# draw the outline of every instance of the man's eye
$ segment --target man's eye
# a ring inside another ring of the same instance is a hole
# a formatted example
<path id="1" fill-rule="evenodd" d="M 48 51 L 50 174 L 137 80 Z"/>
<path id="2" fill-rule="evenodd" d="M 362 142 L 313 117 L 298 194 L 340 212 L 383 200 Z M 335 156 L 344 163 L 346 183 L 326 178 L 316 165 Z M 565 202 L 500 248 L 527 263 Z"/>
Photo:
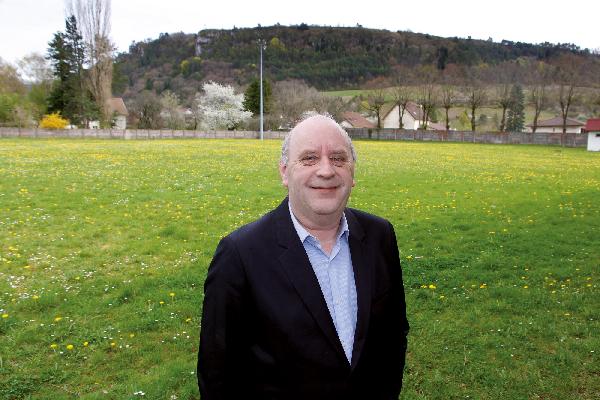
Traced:
<path id="1" fill-rule="evenodd" d="M 300 159 L 301 164 L 306 165 L 314 165 L 317 163 L 318 159 L 316 156 L 305 156 Z"/>
<path id="2" fill-rule="evenodd" d="M 330 158 L 331 163 L 336 166 L 344 166 L 347 160 L 345 157 L 341 156 L 334 156 Z"/>

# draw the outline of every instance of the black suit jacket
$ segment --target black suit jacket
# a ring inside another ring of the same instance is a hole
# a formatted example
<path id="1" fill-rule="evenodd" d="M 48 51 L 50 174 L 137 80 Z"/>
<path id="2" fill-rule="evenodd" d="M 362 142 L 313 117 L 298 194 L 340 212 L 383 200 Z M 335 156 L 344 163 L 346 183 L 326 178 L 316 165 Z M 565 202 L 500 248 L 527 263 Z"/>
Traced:
<path id="1" fill-rule="evenodd" d="M 308 257 L 292 223 L 286 198 L 280 206 L 253 223 L 242 227 L 221 240 L 217 248 L 206 279 L 198 361 L 198 381 L 202 400 L 225 399 L 397 399 L 401 388 L 409 325 L 406 316 L 403 283 L 395 234 L 392 225 L 383 219 L 348 207 L 345 212 L 349 228 L 349 243 L 356 285 L 358 311 L 351 365 L 347 360 Z"/>

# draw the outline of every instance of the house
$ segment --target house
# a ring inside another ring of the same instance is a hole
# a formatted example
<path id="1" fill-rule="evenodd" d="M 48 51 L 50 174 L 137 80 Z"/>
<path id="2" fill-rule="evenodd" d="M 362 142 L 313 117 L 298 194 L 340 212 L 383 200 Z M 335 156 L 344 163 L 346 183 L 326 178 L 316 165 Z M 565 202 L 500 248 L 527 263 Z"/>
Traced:
<path id="1" fill-rule="evenodd" d="M 125 130 L 127 121 L 128 112 L 126 107 L 122 98 L 112 98 L 107 100 L 107 107 L 110 115 L 112 115 L 113 124 L 112 124 L 115 129 Z"/>
<path id="2" fill-rule="evenodd" d="M 423 122 L 423 113 L 420 106 L 413 102 L 408 102 L 402 119 L 403 121 L 403 129 L 407 129 L 414 130 L 419 129 Z M 381 122 L 382 128 L 400 128 L 399 119 L 399 105 L 396 103 L 389 103 L 383 106 L 381 117 Z"/>
<path id="3" fill-rule="evenodd" d="M 112 127 L 116 129 L 125 130 L 128 113 L 127 109 L 124 103 L 122 98 L 111 98 L 106 101 L 107 109 L 109 114 L 112 118 Z M 100 129 L 100 120 L 88 121 L 88 129 Z"/>
<path id="4" fill-rule="evenodd" d="M 562 133 L 563 129 L 563 118 L 558 116 L 553 118 L 545 120 L 538 121 L 537 126 L 536 133 Z M 566 123 L 566 133 L 581 133 L 584 124 L 578 121 L 573 119 L 567 118 Z M 533 125 L 529 124 L 526 128 L 526 132 L 532 132 Z"/>
<path id="5" fill-rule="evenodd" d="M 582 130 L 588 134 L 587 151 L 600 151 L 600 118 L 596 118 L 594 119 L 588 119 L 584 128 Z"/>
<path id="6" fill-rule="evenodd" d="M 342 112 L 342 120 L 339 124 L 344 128 L 376 128 L 376 124 L 368 120 L 360 114 L 355 112 Z"/>

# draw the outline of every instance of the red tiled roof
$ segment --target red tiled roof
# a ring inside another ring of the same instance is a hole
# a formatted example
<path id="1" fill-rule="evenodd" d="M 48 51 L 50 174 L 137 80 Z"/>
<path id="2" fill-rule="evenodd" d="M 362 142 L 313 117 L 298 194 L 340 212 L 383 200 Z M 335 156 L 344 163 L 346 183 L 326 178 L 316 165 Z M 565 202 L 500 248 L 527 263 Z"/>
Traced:
<path id="1" fill-rule="evenodd" d="M 375 128 L 375 124 L 369 121 L 364 117 L 360 114 L 355 112 L 343 112 L 342 114 L 343 118 L 355 128 Z"/>
<path id="2" fill-rule="evenodd" d="M 585 131 L 589 132 L 594 131 L 592 132 L 600 131 L 600 118 L 596 118 L 594 119 L 588 119 L 586 124 L 584 128 L 586 130 Z"/>
<path id="3" fill-rule="evenodd" d="M 563 118 L 558 116 L 553 118 L 545 120 L 539 121 L 538 120 L 537 127 L 563 127 Z M 585 125 L 579 121 L 573 119 L 567 118 L 566 121 L 566 126 L 575 127 L 580 127 Z M 528 124 L 527 127 L 532 127 L 534 124 Z"/>

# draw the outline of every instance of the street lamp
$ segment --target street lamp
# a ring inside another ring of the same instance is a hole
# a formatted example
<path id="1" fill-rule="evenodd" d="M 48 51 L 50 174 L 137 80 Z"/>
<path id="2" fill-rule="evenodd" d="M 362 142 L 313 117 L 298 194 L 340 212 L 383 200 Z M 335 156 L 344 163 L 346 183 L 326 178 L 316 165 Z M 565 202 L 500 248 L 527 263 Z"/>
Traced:
<path id="1" fill-rule="evenodd" d="M 263 52 L 266 48 L 266 41 L 263 39 L 258 39 L 258 43 L 260 51 L 260 136 L 261 142 L 263 139 Z"/>

